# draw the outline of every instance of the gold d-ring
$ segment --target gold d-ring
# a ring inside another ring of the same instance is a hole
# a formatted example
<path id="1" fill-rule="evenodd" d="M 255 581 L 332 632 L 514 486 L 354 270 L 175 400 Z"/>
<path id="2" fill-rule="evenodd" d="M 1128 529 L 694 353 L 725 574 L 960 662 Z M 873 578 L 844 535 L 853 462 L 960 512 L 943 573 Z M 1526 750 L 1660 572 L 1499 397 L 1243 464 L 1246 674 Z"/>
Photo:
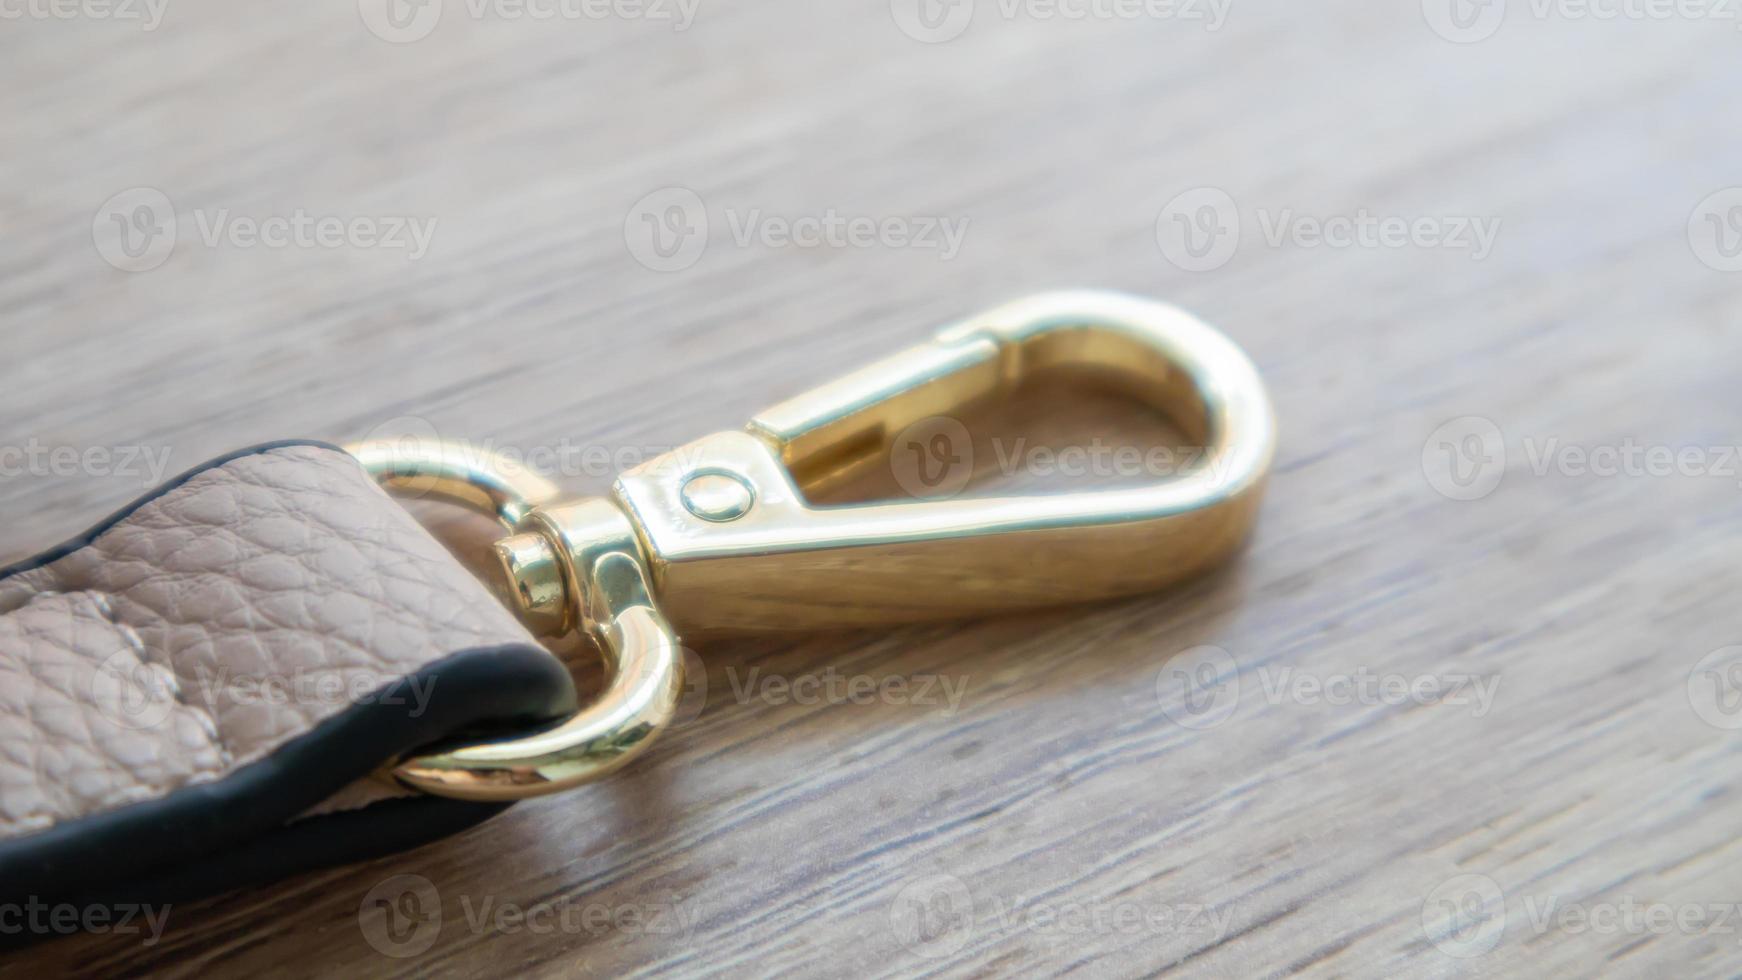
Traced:
<path id="1" fill-rule="evenodd" d="M 566 722 L 537 734 L 422 756 L 401 763 L 392 774 L 409 785 L 434 794 L 474 800 L 505 800 L 546 793 L 594 779 L 629 761 L 670 721 L 682 689 L 682 654 L 675 634 L 653 603 L 632 528 L 622 514 L 601 500 L 570 508 L 586 525 L 594 550 L 559 569 L 553 564 L 544 569 L 561 577 L 552 594 L 538 597 L 525 590 L 505 597 L 539 633 L 559 633 L 563 620 L 548 621 L 523 611 L 563 604 L 569 595 L 589 597 L 585 618 L 605 660 L 610 680 L 598 698 Z M 365 442 L 346 447 L 389 492 L 454 502 L 501 520 L 511 530 L 527 522 L 538 506 L 551 502 L 557 492 L 552 485 L 499 454 L 463 443 L 388 439 Z M 532 589 L 509 539 L 496 548 L 502 567 L 495 577 L 497 584 Z"/>
<path id="2" fill-rule="evenodd" d="M 412 760 L 395 771 L 402 780 L 430 793 L 473 799 L 507 799 L 552 792 L 596 778 L 643 750 L 676 710 L 682 663 L 674 631 L 737 632 L 875 625 L 1125 595 L 1152 590 L 1204 570 L 1236 550 L 1249 533 L 1274 452 L 1276 423 L 1261 378 L 1245 354 L 1222 334 L 1176 307 L 1116 293 L 1070 292 L 1038 295 L 970 318 L 943 330 L 937 338 L 759 414 L 744 431 L 712 435 L 622 474 L 609 497 L 561 505 L 539 503 L 517 519 L 517 533 L 496 546 L 507 597 L 529 623 L 546 632 L 583 628 L 597 640 L 614 672 L 603 697 L 564 725 L 542 733 Z M 953 499 L 816 507 L 805 497 L 891 462 L 891 449 L 909 426 L 1009 394 L 1022 382 L 1056 374 L 1130 393 L 1168 415 L 1205 449 L 1200 462 L 1154 485 L 1073 494 Z"/>
<path id="3" fill-rule="evenodd" d="M 553 503 L 561 494 L 554 484 L 497 453 L 464 443 L 410 437 L 368 440 L 345 447 L 384 488 L 399 496 L 424 497 L 459 504 L 495 518 L 512 532 L 534 507 Z"/>

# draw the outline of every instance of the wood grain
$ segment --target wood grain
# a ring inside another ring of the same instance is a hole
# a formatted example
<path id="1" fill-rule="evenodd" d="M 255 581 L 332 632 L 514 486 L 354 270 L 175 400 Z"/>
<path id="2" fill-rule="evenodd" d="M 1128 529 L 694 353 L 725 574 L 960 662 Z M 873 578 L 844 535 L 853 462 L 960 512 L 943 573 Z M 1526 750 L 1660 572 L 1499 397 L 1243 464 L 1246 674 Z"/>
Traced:
<path id="1" fill-rule="evenodd" d="M 117 19 L 16 17 L 0 24 L 0 217 L 0 448 L 148 447 L 178 470 L 236 445 L 289 436 L 356 438 L 387 422 L 523 448 L 597 448 L 634 457 L 721 428 L 970 312 L 1044 287 L 1106 285 L 1178 301 L 1225 328 L 1263 368 L 1283 421 L 1277 472 L 1251 552 L 1222 573 L 1156 598 L 983 622 L 707 646 L 707 706 L 633 771 L 577 794 L 525 804 L 481 829 L 413 853 L 174 910 L 163 940 L 77 935 L 10 958 L 4 975 L 953 975 L 1736 975 L 1742 966 L 1742 888 L 1740 742 L 1694 666 L 1742 637 L 1738 475 L 1602 475 L 1536 459 L 1547 446 L 1700 448 L 1712 463 L 1742 439 L 1742 280 L 1689 238 L 1702 200 L 1742 181 L 1735 24 L 1717 17 L 1601 20 L 1516 3 L 1492 38 L 1458 45 L 1435 34 L 1417 3 L 1238 1 L 1218 31 L 1178 18 L 1053 20 L 983 1 L 959 38 L 920 44 L 896 26 L 901 2 L 701 4 L 686 31 L 642 17 L 532 21 L 450 0 L 433 34 L 401 45 L 373 36 L 354 2 L 255 4 L 170 0 L 155 31 Z M 144 474 L 49 457 L 0 477 L 0 562 L 55 542 L 144 489 Z M 394 248 L 207 245 L 200 222 L 296 215 L 435 220 L 427 255 Z M 741 224 L 827 215 L 967 223 L 959 249 L 734 241 Z M 1340 247 L 1269 235 L 1276 222 L 1368 214 L 1447 228 L 1455 217 L 1501 222 L 1490 254 L 1417 244 Z M 1184 271 L 1157 244 L 1158 219 L 1179 194 L 1206 186 L 1226 192 L 1242 219 L 1238 252 L 1211 271 Z M 440 935 L 418 956 L 388 957 L 368 941 L 358 911 L 373 887 L 402 873 L 424 876 L 440 895 Z M 148 273 L 116 270 L 102 258 L 106 201 L 137 186 L 161 190 L 179 219 L 174 254 Z M 653 272 L 631 250 L 639 201 L 669 186 L 696 192 L 711 222 L 706 252 L 681 271 Z M 1474 415 L 1504 433 L 1507 467 L 1492 494 L 1462 502 L 1435 490 L 1432 435 L 1445 422 Z M 1310 687 L 1364 677 L 1492 682 L 1491 706 L 1373 696 L 1335 705 Z M 1208 645 L 1238 665 L 1231 714 L 1212 727 L 1183 727 L 1177 668 L 1203 662 Z M 804 703 L 769 680 L 821 686 L 832 672 L 882 683 L 885 696 Z M 1457 936 L 1423 921 L 1492 884 L 1505 912 L 1477 904 Z M 577 494 L 607 487 L 610 469 L 576 462 L 558 477 Z M 503 906 L 570 911 L 537 931 L 494 919 Z M 957 706 L 917 697 L 923 677 L 960 685 Z"/>

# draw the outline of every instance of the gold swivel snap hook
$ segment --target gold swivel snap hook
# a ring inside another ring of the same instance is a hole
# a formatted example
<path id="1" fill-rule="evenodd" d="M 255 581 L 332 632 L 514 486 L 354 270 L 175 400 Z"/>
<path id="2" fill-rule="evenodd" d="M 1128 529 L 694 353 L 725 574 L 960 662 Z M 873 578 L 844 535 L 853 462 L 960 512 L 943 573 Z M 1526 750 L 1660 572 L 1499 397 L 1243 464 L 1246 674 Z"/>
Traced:
<path id="1" fill-rule="evenodd" d="M 474 449 L 449 444 L 411 459 L 391 445 L 364 444 L 352 450 L 386 486 L 421 478 L 429 492 L 493 513 L 516 533 L 496 546 L 504 593 L 534 631 L 549 634 L 584 628 L 600 643 L 611 675 L 603 694 L 568 722 L 531 736 L 485 743 L 409 760 L 394 771 L 402 781 L 429 793 L 478 800 L 512 799 L 567 789 L 617 768 L 644 748 L 674 714 L 683 681 L 677 631 L 746 632 L 850 627 L 967 615 L 1141 593 L 1195 574 L 1234 552 L 1249 532 L 1274 450 L 1276 426 L 1267 394 L 1252 361 L 1224 335 L 1176 307 L 1131 296 L 1100 292 L 1060 292 L 1029 297 L 953 324 L 936 338 L 760 413 L 744 430 L 711 435 L 622 474 L 609 497 L 559 505 L 544 480 L 507 478 Z M 1055 495 L 1021 495 L 814 507 L 806 498 L 887 462 L 894 438 L 912 424 L 998 398 L 1023 382 L 1053 375 L 1126 392 L 1164 412 L 1205 449 L 1199 464 L 1154 485 Z"/>

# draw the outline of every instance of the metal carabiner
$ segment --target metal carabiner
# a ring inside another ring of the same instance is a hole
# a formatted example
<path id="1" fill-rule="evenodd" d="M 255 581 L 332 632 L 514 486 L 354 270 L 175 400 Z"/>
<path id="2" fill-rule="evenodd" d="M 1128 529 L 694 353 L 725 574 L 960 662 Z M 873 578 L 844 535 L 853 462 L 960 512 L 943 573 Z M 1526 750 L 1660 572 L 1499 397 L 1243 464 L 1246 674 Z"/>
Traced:
<path id="1" fill-rule="evenodd" d="M 442 494 L 495 513 L 519 532 L 496 545 L 504 594 L 532 628 L 547 634 L 582 628 L 598 641 L 612 675 L 601 697 L 569 721 L 545 732 L 411 759 L 394 770 L 398 779 L 433 794 L 496 801 L 554 792 L 599 777 L 643 750 L 674 714 L 683 682 L 678 632 L 743 632 L 848 627 L 959 616 L 1152 591 L 1202 570 L 1236 551 L 1250 530 L 1275 447 L 1274 415 L 1256 367 L 1227 337 L 1177 307 L 1116 293 L 1066 292 L 1039 294 L 946 327 L 935 339 L 762 412 L 742 431 L 711 435 L 622 474 L 609 497 L 556 506 L 545 484 L 521 487 L 452 446 L 409 460 L 392 446 L 364 445 L 354 451 L 383 482 L 424 477 Z M 1056 374 L 1127 392 L 1165 413 L 1205 450 L 1198 464 L 1159 484 L 1071 494 L 999 496 L 817 507 L 806 498 L 884 464 L 898 435 L 912 425 L 1006 395 L 1021 383 Z"/>

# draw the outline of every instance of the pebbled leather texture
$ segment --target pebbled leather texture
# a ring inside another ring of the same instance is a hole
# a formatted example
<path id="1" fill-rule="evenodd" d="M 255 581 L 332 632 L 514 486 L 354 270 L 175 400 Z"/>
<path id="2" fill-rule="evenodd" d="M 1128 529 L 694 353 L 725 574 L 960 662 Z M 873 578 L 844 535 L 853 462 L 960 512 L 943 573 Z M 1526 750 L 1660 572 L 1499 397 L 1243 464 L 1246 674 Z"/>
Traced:
<path id="1" fill-rule="evenodd" d="M 299 442 L 241 453 L 189 474 L 68 546 L 0 572 L 0 845 L 78 828 L 98 815 L 126 816 L 132 808 L 227 780 L 349 712 L 414 718 L 438 699 L 447 712 L 469 692 L 437 689 L 447 677 L 425 669 L 467 650 L 519 658 L 519 686 L 546 688 L 491 701 L 540 715 L 563 711 L 574 699 L 561 668 L 495 598 L 342 450 Z M 285 816 L 292 818 L 366 806 L 403 792 L 368 778 Z M 363 773 L 390 760 L 343 758 L 341 770 Z"/>

